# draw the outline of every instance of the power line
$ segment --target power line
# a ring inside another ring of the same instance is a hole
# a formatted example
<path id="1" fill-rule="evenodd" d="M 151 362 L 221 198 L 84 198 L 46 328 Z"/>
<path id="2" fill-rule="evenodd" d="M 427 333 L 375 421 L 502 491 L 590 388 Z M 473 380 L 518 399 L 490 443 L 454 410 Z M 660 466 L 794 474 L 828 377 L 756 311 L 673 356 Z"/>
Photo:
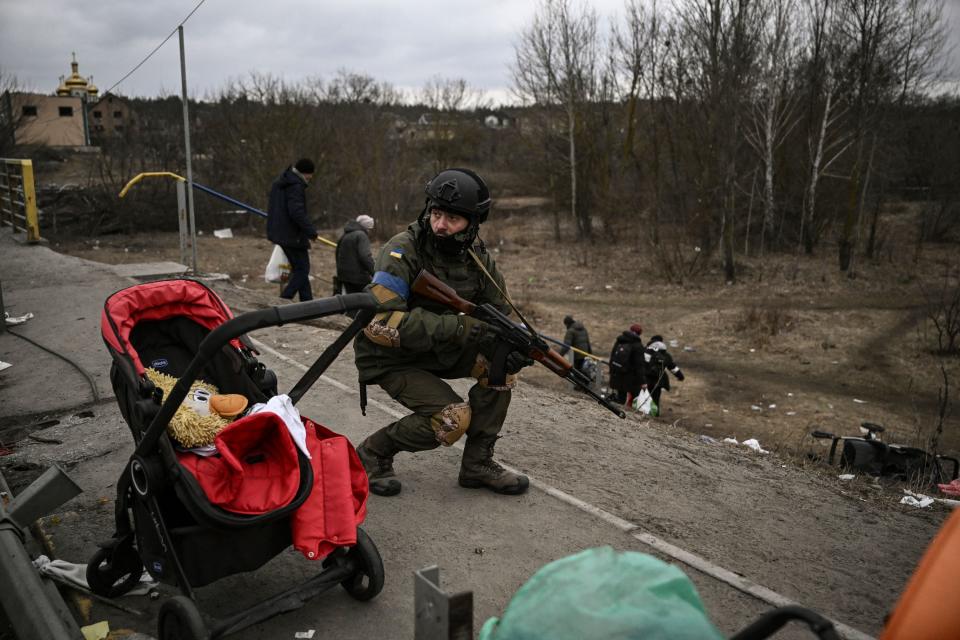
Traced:
<path id="1" fill-rule="evenodd" d="M 142 60 L 118 81 L 105 91 L 104 95 L 111 92 L 118 86 L 135 72 L 155 54 L 190 18 L 207 0 L 201 0 L 178 25 Z"/>

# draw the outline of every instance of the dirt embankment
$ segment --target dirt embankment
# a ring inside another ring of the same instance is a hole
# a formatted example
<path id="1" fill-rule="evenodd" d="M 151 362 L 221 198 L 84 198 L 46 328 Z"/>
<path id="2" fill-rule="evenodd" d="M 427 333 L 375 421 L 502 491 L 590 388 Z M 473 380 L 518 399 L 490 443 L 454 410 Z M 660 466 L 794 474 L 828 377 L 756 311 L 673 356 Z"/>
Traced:
<path id="1" fill-rule="evenodd" d="M 942 268 L 951 262 L 955 246 L 928 247 L 914 263 L 899 257 L 908 254 L 889 250 L 877 261 L 860 260 L 854 279 L 837 271 L 830 249 L 813 258 L 776 255 L 741 262 L 739 283 L 726 286 L 717 270 L 708 271 L 681 286 L 662 282 L 645 247 L 622 238 L 616 244 L 555 242 L 550 218 L 513 215 L 487 225 L 485 237 L 508 281 L 511 295 L 543 333 L 563 338 L 562 316 L 571 314 L 589 328 L 595 355 L 607 357 L 616 336 L 633 322 L 642 324 L 646 338 L 658 333 L 675 345 L 670 351 L 687 376 L 665 396 L 663 420 L 693 432 L 717 437 L 758 438 L 763 446 L 799 458 L 819 447 L 808 435 L 814 428 L 855 435 L 862 420 L 885 424 L 887 440 L 924 446 L 938 422 L 938 395 L 944 384 L 939 364 L 945 365 L 949 381 L 960 380 L 959 360 L 932 356 L 928 303 L 920 286 L 930 291 L 942 285 Z M 217 239 L 208 232 L 198 238 L 198 269 L 228 274 L 244 293 L 238 303 L 253 308 L 275 302 L 278 286 L 264 283 L 261 275 L 271 247 L 264 238 L 236 231 L 232 239 Z M 109 264 L 181 259 L 176 233 L 94 238 L 53 237 L 54 249 Z M 311 253 L 315 293 L 326 294 L 334 269 L 332 249 L 317 243 Z M 940 445 L 944 452 L 960 452 L 960 420 L 948 415 Z M 533 367 L 524 373 L 528 382 L 565 390 L 567 385 L 544 370 Z M 326 237 L 336 240 L 338 230 L 327 230 Z M 384 239 L 374 239 L 374 250 Z"/>

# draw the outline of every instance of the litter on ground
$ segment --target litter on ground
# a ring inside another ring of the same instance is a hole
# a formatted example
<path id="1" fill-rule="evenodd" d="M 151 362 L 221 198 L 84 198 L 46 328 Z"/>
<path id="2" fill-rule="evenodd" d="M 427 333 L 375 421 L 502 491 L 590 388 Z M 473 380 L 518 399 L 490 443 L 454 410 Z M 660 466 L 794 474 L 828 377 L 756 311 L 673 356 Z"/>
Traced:
<path id="1" fill-rule="evenodd" d="M 759 453 L 765 454 L 770 452 L 763 449 L 760 445 L 759 440 L 751 438 L 742 442 L 742 445 L 746 446 Z"/>
<path id="2" fill-rule="evenodd" d="M 904 504 L 909 506 L 913 506 L 919 508 L 927 508 L 935 502 L 934 498 L 921 494 L 912 492 L 904 488 L 904 493 L 908 494 L 903 497 L 900 501 L 900 504 Z"/>
<path id="3" fill-rule="evenodd" d="M 33 313 L 29 312 L 21 316 L 10 316 L 9 312 L 4 312 L 5 320 L 5 324 L 8 326 L 14 326 L 22 324 L 26 322 L 34 317 Z"/>

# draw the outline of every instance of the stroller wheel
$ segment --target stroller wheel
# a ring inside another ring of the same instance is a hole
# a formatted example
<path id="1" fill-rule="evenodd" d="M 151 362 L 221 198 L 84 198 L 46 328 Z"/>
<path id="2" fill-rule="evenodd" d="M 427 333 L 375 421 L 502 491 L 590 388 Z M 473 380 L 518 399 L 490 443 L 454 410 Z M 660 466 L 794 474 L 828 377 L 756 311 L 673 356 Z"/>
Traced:
<path id="1" fill-rule="evenodd" d="M 353 559 L 357 566 L 357 570 L 355 574 L 340 583 L 350 596 L 359 601 L 367 601 L 379 594 L 384 584 L 384 569 L 381 557 L 377 548 L 371 539 L 362 528 L 357 527 L 357 541 L 347 554 L 347 558 Z"/>
<path id="2" fill-rule="evenodd" d="M 122 541 L 114 546 L 98 549 L 87 565 L 86 576 L 88 584 L 93 592 L 104 597 L 113 598 L 123 595 L 132 589 L 139 582 L 144 570 L 140 557 L 130 542 Z"/>
<path id="3" fill-rule="evenodd" d="M 159 640 L 207 640 L 209 635 L 198 608 L 190 598 L 181 595 L 166 600 L 162 605 L 159 612 L 158 621 Z"/>

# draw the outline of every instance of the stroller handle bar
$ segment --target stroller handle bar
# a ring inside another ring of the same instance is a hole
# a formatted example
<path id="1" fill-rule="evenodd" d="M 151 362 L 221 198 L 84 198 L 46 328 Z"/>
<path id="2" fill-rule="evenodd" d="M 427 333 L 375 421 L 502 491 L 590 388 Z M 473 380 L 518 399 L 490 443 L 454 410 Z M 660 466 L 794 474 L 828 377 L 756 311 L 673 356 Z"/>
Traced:
<path id="1" fill-rule="evenodd" d="M 136 449 L 136 454 L 145 455 L 152 451 L 165 427 L 187 395 L 193 383 L 203 369 L 222 348 L 234 339 L 255 330 L 323 317 L 355 310 L 367 313 L 359 314 L 369 321 L 378 303 L 372 294 L 364 292 L 340 295 L 244 313 L 235 317 L 212 330 L 201 342 L 194 357 L 167 397 L 145 432 Z M 355 321 L 351 326 L 354 335 L 359 324 Z M 339 349 L 343 349 L 342 341 L 338 341 Z"/>

